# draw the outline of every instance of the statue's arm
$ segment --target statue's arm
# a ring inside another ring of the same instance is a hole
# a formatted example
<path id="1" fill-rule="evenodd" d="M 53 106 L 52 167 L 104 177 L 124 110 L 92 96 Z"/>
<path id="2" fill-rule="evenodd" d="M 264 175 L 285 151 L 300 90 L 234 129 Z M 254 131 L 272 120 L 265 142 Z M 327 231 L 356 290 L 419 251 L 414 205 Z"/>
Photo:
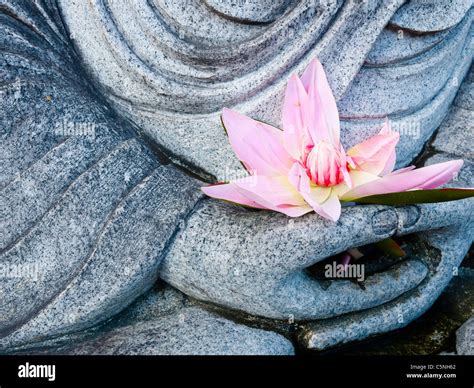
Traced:
<path id="1" fill-rule="evenodd" d="M 115 115 L 89 84 L 64 30 L 54 2 L 1 1 L 0 6 L 0 127 L 1 134 L 0 203 L 1 222 L 0 247 L 0 346 L 7 346 L 88 327 L 117 313 L 154 283 L 158 266 L 179 223 L 196 203 L 201 195 L 195 181 L 170 165 L 160 164 L 158 155 L 151 151 L 137 135 L 133 127 Z"/>

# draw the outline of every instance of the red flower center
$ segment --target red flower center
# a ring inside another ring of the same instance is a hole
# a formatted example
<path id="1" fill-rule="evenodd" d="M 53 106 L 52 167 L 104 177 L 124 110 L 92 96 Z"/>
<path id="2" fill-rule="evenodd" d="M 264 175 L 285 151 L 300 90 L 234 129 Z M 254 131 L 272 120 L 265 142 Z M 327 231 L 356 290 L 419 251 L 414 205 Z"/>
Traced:
<path id="1" fill-rule="evenodd" d="M 327 187 L 336 185 L 342 182 L 344 179 L 343 169 L 347 169 L 347 163 L 344 162 L 344 155 L 332 145 L 324 141 L 319 141 L 310 151 L 306 158 L 305 165 L 308 175 L 312 181 L 314 183 L 319 186 L 325 186 Z"/>

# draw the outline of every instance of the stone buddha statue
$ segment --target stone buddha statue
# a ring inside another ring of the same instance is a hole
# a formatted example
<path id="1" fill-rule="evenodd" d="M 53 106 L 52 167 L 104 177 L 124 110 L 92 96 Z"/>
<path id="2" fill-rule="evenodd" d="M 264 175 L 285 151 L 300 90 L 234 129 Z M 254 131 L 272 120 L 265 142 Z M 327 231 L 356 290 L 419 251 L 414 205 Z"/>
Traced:
<path id="1" fill-rule="evenodd" d="M 372 205 L 345 207 L 337 224 L 312 214 L 296 219 L 265 211 L 253 211 L 204 197 L 199 186 L 246 175 L 229 143 L 219 120 L 223 106 L 278 126 L 285 85 L 291 73 L 300 73 L 316 55 L 324 65 L 340 111 L 342 143 L 347 147 L 373 135 L 387 116 L 400 135 L 397 166 L 430 164 L 456 155 L 466 162 L 455 186 L 472 186 L 472 18 L 471 1 L 287 0 L 154 0 L 150 1 L 98 0 L 91 1 L 39 0 L 34 2 L 0 1 L 0 92 L 2 133 L 0 295 L 0 352 L 187 354 L 292 354 L 295 346 L 322 350 L 403 327 L 426 311 L 449 283 L 473 241 L 473 200 L 398 207 Z M 307 269 L 344 251 L 395 236 L 411 235 L 407 257 L 395 262 L 380 260 L 367 275 L 363 287 L 349 280 L 320 280 Z M 296 335 L 287 333 L 296 321 Z"/>

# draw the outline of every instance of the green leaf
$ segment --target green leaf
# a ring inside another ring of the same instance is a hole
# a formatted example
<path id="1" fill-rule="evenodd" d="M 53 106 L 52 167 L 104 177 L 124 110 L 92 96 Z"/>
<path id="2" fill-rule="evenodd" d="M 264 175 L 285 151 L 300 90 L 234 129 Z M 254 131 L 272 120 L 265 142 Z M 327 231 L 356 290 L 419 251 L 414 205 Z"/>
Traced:
<path id="1" fill-rule="evenodd" d="M 367 196 L 353 199 L 349 202 L 364 204 L 400 205 L 405 205 L 425 203 L 431 203 L 451 201 L 474 197 L 474 189 L 450 188 L 446 188 L 444 189 L 419 190 L 391 193 Z"/>
<path id="2" fill-rule="evenodd" d="M 376 243 L 375 244 L 376 247 L 382 251 L 390 256 L 395 257 L 404 257 L 406 254 L 404 250 L 400 247 L 396 241 L 391 238 L 387 238 Z"/>

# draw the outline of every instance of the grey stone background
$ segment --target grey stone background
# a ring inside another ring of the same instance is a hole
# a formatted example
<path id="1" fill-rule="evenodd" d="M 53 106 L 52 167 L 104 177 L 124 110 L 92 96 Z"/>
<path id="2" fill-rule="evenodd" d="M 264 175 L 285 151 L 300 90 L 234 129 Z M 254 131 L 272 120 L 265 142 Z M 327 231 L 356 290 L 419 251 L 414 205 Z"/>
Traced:
<path id="1" fill-rule="evenodd" d="M 473 200 L 396 208 L 361 206 L 346 208 L 336 225 L 313 214 L 294 220 L 269 212 L 255 212 L 202 197 L 199 188 L 206 181 L 232 179 L 243 174 L 219 123 L 219 112 L 225 105 L 278 126 L 283 90 L 291 72 L 301 72 L 313 56 L 318 56 L 325 66 L 343 120 L 342 141 L 349 146 L 375 133 L 386 115 L 402 136 L 397 150 L 399 167 L 415 162 L 418 166 L 456 158 L 465 159 L 463 170 L 453 185 L 472 187 L 473 91 L 472 55 L 473 51 L 471 1 L 235 1 L 103 0 L 91 2 L 72 0 L 0 1 L 0 121 L 1 125 L 0 226 L 0 352 L 5 353 L 128 354 L 289 354 L 306 349 L 325 351 L 404 327 L 428 311 L 455 275 L 459 290 L 472 289 L 472 268 L 458 269 L 473 240 Z M 331 281 L 316 279 L 307 269 L 347 249 L 376 242 L 391 235 L 408 236 L 407 259 L 394 263 L 381 259 L 365 281 L 365 290 L 348 280 Z M 446 294 L 463 310 L 445 332 L 450 334 L 473 314 L 474 302 L 462 303 L 451 285 Z M 459 330 L 456 345 L 458 354 L 472 354 L 471 319 Z M 440 351 L 441 345 L 423 352 Z"/>

